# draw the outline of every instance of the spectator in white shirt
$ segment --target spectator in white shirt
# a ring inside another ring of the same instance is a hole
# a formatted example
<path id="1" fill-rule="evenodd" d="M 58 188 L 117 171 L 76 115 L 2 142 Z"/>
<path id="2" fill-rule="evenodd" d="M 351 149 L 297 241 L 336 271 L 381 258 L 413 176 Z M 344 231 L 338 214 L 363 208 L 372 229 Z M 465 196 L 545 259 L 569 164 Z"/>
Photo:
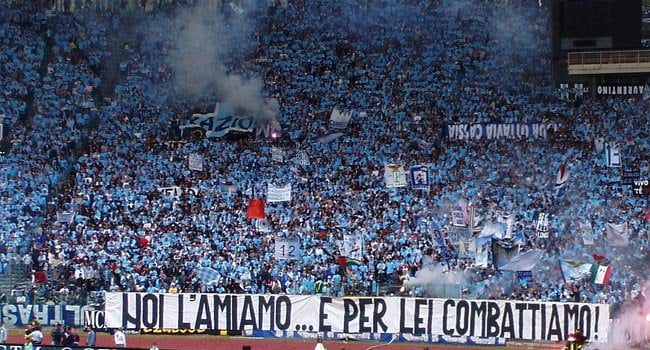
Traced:
<path id="1" fill-rule="evenodd" d="M 4 322 L 1 322 L 0 320 L 0 344 L 4 344 L 7 340 L 8 336 L 8 331 L 6 327 L 5 326 Z"/>
<path id="2" fill-rule="evenodd" d="M 122 330 L 123 329 L 117 329 L 114 334 L 114 338 L 115 346 L 118 348 L 126 348 L 126 336 Z"/>
<path id="3" fill-rule="evenodd" d="M 322 338 L 319 334 L 317 341 L 317 343 L 314 349 L 315 350 L 327 350 L 325 346 L 324 346 L 322 342 Z"/>
<path id="4" fill-rule="evenodd" d="M 32 336 L 33 344 L 37 345 L 41 344 L 43 337 L 43 335 L 39 327 L 38 329 L 34 329 L 30 334 L 31 338 Z"/>

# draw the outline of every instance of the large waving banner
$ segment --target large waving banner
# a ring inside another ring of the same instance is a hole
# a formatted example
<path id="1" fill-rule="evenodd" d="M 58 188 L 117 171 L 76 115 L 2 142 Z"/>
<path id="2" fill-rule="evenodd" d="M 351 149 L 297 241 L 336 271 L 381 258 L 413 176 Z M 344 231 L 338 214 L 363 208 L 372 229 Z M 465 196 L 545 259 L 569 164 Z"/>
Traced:
<path id="1" fill-rule="evenodd" d="M 520 123 L 500 123 L 488 124 L 485 123 L 481 124 L 453 124 L 445 126 L 445 135 L 449 141 L 453 141 L 458 140 L 462 141 L 475 140 L 501 140 L 524 139 L 542 140 L 547 138 L 548 131 L 558 131 L 560 125 L 556 123 L 534 123 L 530 124 Z"/>
<path id="2" fill-rule="evenodd" d="M 221 117 L 201 115 L 195 115 L 190 118 L 189 123 L 182 126 L 181 128 L 188 127 L 194 127 L 199 126 L 206 130 L 206 137 L 223 137 L 231 132 L 252 133 L 255 125 L 253 117 L 245 117 L 225 116 Z"/>
<path id="3" fill-rule="evenodd" d="M 386 333 L 419 335 L 428 334 L 454 336 L 496 337 L 514 339 L 561 341 L 579 327 L 586 337 L 595 342 L 606 342 L 608 337 L 609 305 L 594 304 L 484 300 L 437 299 L 390 297 L 364 297 L 338 298 L 319 296 L 258 295 L 193 294 L 106 293 L 105 320 L 108 328 L 123 327 L 127 329 L 153 328 L 186 329 L 215 329 L 229 331 L 252 330 L 279 331 L 307 330 L 320 332 L 367 333 Z"/>
<path id="4" fill-rule="evenodd" d="M 242 117 L 230 115 L 225 110 L 213 113 L 203 114 L 193 114 L 184 124 L 180 126 L 181 129 L 190 128 L 203 128 L 206 132 L 206 137 L 222 137 L 227 135 L 231 132 L 248 133 L 253 133 L 255 126 L 255 121 L 253 117 Z"/>

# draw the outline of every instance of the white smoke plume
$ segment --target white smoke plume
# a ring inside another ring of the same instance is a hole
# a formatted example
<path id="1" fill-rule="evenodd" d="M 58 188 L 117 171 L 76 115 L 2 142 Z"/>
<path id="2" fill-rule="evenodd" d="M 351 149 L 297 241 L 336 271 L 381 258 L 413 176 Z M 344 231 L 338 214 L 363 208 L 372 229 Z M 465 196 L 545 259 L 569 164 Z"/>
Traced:
<path id="1" fill-rule="evenodd" d="M 412 277 L 404 281 L 404 286 L 409 289 L 412 288 L 419 287 L 429 296 L 442 296 L 441 293 L 444 292 L 444 285 L 465 285 L 467 282 L 467 277 L 463 272 L 455 271 L 447 271 L 443 266 L 432 266 L 428 267 L 425 267 L 417 271 L 414 278 Z"/>
<path id="2" fill-rule="evenodd" d="M 650 282 L 646 282 L 641 291 L 641 296 L 624 307 L 619 317 L 614 322 L 612 326 L 612 333 L 610 336 L 617 349 L 632 349 L 632 346 L 650 342 L 650 299 L 647 297 L 650 296 Z"/>
<path id="3" fill-rule="evenodd" d="M 250 44 L 253 31 L 253 25 L 245 12 L 241 15 L 226 17 L 206 6 L 198 5 L 190 9 L 184 9 L 177 13 L 169 37 L 174 43 L 173 49 L 168 58 L 175 74 L 175 84 L 180 93 L 194 97 L 216 96 L 219 101 L 227 105 L 237 113 L 247 114 L 266 119 L 272 119 L 280 112 L 276 99 L 268 99 L 262 94 L 263 84 L 259 78 L 236 73 L 231 70 L 232 66 L 242 66 L 246 51 Z"/>

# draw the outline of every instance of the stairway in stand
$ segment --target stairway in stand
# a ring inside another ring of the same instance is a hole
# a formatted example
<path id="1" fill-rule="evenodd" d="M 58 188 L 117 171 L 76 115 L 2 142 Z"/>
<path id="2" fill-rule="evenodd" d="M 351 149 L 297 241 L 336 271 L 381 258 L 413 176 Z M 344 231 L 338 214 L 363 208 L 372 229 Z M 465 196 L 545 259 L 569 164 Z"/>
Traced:
<path id="1" fill-rule="evenodd" d="M 16 303 L 16 296 L 12 295 L 12 291 L 19 291 L 22 293 L 26 293 L 27 289 L 29 288 L 31 276 L 29 270 L 19 263 L 17 264 L 10 264 L 8 271 L 4 273 L 0 274 L 0 304 Z M 2 297 L 3 293 L 5 297 Z"/>

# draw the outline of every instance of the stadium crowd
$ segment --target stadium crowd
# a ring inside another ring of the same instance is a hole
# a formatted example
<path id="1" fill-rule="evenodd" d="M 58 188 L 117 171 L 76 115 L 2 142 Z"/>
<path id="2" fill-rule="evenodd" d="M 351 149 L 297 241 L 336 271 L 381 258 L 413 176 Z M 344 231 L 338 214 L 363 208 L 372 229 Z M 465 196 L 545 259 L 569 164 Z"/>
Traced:
<path id="1" fill-rule="evenodd" d="M 546 26 L 548 9 L 537 2 L 483 1 L 317 1 L 278 2 L 237 11 L 226 6 L 228 22 L 243 16 L 254 23 L 253 29 L 224 60 L 230 74 L 261 77 L 264 97 L 278 99 L 281 137 L 203 138 L 182 133 L 178 125 L 195 111 L 208 112 L 218 101 L 212 96 L 186 95 L 178 87 L 169 54 L 173 49 L 176 18 L 171 11 L 150 12 L 124 50 L 121 78 L 109 97 L 98 93 L 102 70 L 112 54 L 107 37 L 119 28 L 118 15 L 88 11 L 59 13 L 40 8 L 0 8 L 0 88 L 0 111 L 12 148 L 0 158 L 0 228 L 2 261 L 20 260 L 33 269 L 33 299 L 85 303 L 90 293 L 112 291 L 323 294 L 330 295 L 427 294 L 426 283 L 400 290 L 422 270 L 436 267 L 446 271 L 436 283 L 445 283 L 445 276 L 461 272 L 464 295 L 475 297 L 617 303 L 635 296 L 644 281 L 648 263 L 648 201 L 618 182 L 626 166 L 648 174 L 648 122 L 650 104 L 639 97 L 581 97 L 567 102 L 552 88 Z M 479 228 L 511 217 L 511 238 L 498 240 L 506 249 L 525 250 L 535 248 L 545 250 L 530 282 L 521 284 L 513 274 L 476 265 L 475 250 L 462 248 L 462 243 L 473 239 L 469 230 L 452 227 L 452 207 L 471 202 Z M 450 141 L 443 132 L 450 123 L 544 123 L 561 125 L 544 140 L 525 139 Z M 557 260 L 593 261 L 593 254 L 605 255 L 615 269 L 608 285 L 564 279 Z M 386 164 L 427 165 L 431 179 L 430 190 L 386 189 L 383 173 Z M 268 228 L 246 217 L 250 197 L 265 193 L 268 183 L 293 185 L 291 202 L 266 204 Z M 318 139 L 331 131 L 327 124 L 333 108 L 356 112 L 342 136 L 328 142 Z M 296 260 L 279 260 L 274 257 L 274 239 L 284 236 L 300 237 L 301 254 Z M 602 141 L 619 144 L 624 168 L 608 168 L 602 160 Z M 606 223 L 627 224 L 629 244 L 612 247 L 605 233 Z M 569 181 L 562 194 L 555 194 L 556 173 L 563 163 L 569 170 Z M 537 214 L 550 213 L 549 238 L 537 237 Z M 189 154 L 203 155 L 204 171 L 188 169 Z M 207 278 L 195 272 L 205 266 L 215 273 Z M 20 249 L 25 240 L 34 240 L 31 252 Z M 284 151 L 283 159 L 271 156 L 275 148 Z M 181 194 L 159 190 L 179 186 Z M 341 255 L 359 264 L 341 264 Z M 594 232 L 580 228 L 587 222 Z"/>

